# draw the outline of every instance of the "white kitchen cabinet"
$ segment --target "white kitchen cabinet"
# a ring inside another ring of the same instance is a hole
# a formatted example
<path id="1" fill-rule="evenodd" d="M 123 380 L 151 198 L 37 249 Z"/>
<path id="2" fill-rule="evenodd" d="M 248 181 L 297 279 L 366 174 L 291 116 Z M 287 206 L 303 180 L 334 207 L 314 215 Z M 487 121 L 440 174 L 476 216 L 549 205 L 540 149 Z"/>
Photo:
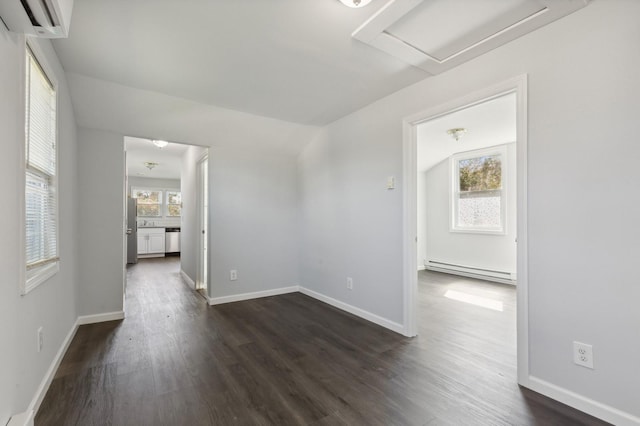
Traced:
<path id="1" fill-rule="evenodd" d="M 160 254 L 164 255 L 165 251 L 165 228 L 138 228 L 138 255 L 145 255 Z"/>

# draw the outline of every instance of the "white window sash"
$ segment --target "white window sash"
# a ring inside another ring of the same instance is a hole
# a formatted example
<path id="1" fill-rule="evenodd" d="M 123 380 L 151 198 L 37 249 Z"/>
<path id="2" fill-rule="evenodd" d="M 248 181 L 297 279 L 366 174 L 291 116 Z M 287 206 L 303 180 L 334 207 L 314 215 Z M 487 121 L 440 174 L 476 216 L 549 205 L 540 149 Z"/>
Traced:
<path id="1" fill-rule="evenodd" d="M 453 233 L 473 233 L 482 234 L 505 235 L 507 231 L 506 216 L 506 198 L 507 150 L 506 144 L 498 146 L 455 154 L 450 157 L 450 216 L 450 227 L 449 231 Z M 485 226 L 466 226 L 462 225 L 458 222 L 459 212 L 459 207 L 461 196 L 459 177 L 460 170 L 458 165 L 462 160 L 489 156 L 497 156 L 501 162 L 501 189 L 486 191 L 473 191 L 467 192 L 467 194 L 487 192 L 499 193 L 500 205 L 500 226 L 495 227 Z"/>
<path id="2" fill-rule="evenodd" d="M 57 86 L 45 64 L 39 58 L 43 57 L 37 49 L 27 43 L 25 47 L 25 107 L 24 182 L 23 221 L 24 243 L 22 252 L 25 278 L 21 280 L 21 293 L 24 295 L 57 273 L 59 269 L 59 237 L 58 190 L 57 97 Z"/>

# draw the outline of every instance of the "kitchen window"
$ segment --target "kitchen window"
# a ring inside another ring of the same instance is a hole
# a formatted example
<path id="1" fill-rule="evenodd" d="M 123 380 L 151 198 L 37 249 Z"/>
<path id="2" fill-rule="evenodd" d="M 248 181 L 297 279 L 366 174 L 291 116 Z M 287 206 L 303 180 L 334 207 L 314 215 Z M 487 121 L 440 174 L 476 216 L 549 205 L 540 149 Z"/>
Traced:
<path id="1" fill-rule="evenodd" d="M 162 217 L 162 208 L 163 204 L 162 200 L 163 191 L 159 190 L 141 189 L 134 189 L 132 192 L 132 197 L 137 199 L 137 217 Z"/>
<path id="2" fill-rule="evenodd" d="M 181 217 L 181 208 L 182 204 L 181 199 L 181 191 L 166 191 L 167 207 L 167 217 Z"/>
<path id="3" fill-rule="evenodd" d="M 451 215 L 451 232 L 485 233 L 492 234 L 505 234 L 505 221 L 506 193 L 505 189 L 506 161 L 506 148 L 500 147 L 472 151 L 456 154 L 451 157 L 452 190 Z"/>
<path id="4" fill-rule="evenodd" d="M 31 47 L 27 44 L 26 48 L 25 87 L 25 239 L 25 279 L 21 290 L 24 295 L 57 273 L 59 267 L 58 246 L 58 189 L 57 170 L 58 166 L 57 151 L 57 101 L 56 84 L 45 70 L 44 63 L 39 61 Z"/>

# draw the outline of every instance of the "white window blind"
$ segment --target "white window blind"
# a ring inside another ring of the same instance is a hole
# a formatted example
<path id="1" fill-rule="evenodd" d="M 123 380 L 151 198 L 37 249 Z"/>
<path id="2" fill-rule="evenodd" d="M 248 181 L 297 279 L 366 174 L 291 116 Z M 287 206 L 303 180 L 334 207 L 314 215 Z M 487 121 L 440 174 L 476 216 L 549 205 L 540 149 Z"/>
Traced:
<path id="1" fill-rule="evenodd" d="M 57 238 L 58 234 L 56 176 L 57 161 L 56 136 L 56 92 L 54 86 L 43 70 L 31 50 L 27 47 L 26 62 L 26 121 L 25 125 L 26 143 L 25 151 L 26 169 L 25 210 L 26 259 L 27 279 L 32 278 L 42 267 L 58 260 Z"/>

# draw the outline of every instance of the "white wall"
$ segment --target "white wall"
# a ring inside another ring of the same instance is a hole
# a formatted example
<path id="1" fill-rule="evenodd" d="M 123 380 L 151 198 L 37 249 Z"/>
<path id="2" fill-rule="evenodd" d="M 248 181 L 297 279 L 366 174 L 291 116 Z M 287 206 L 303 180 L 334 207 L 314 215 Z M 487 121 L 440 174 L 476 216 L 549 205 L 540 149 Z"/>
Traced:
<path id="1" fill-rule="evenodd" d="M 212 297 L 273 289 L 298 284 L 296 201 L 296 155 L 319 129 L 220 108 L 165 95 L 71 74 L 69 78 L 81 128 L 80 147 L 81 158 L 92 163 L 101 158 L 101 164 L 94 168 L 86 166 L 80 168 L 80 180 L 93 191 L 107 194 L 107 198 L 92 205 L 89 210 L 81 212 L 85 229 L 109 224 L 110 234 L 99 251 L 88 237 L 79 242 L 87 262 L 81 269 L 83 282 L 92 274 L 99 277 L 82 295 L 83 313 L 99 314 L 116 309 L 114 302 L 118 295 L 122 304 L 122 287 L 116 276 L 120 271 L 116 255 L 122 251 L 122 235 L 112 229 L 123 218 L 117 214 L 123 208 L 112 199 L 118 189 L 123 194 L 123 160 L 117 155 L 122 149 L 124 135 L 163 139 L 209 147 L 210 233 L 211 266 L 209 292 Z M 231 287 L 228 275 L 231 268 L 238 269 L 238 279 Z M 89 193 L 81 192 L 80 199 L 88 199 Z M 188 269 L 190 256 L 186 252 Z M 102 130 L 86 130 L 87 127 Z"/>
<path id="2" fill-rule="evenodd" d="M 25 296 L 19 294 L 21 270 L 19 253 L 23 231 L 17 205 L 24 202 L 23 169 L 24 159 L 21 155 L 24 138 L 24 115 L 23 111 L 24 87 L 24 42 L 22 37 L 8 32 L 0 24 L 0 121 L 2 154 L 0 158 L 0 180 L 3 184 L 4 202 L 0 203 L 0 217 L 3 223 L 2 240 L 0 247 L 0 268 L 2 275 L 0 290 L 0 404 L 0 424 L 6 424 L 10 416 L 26 410 L 60 346 L 72 327 L 77 316 L 76 301 L 77 281 L 77 206 L 76 127 L 64 73 L 49 42 L 43 40 L 37 41 L 58 82 L 59 209 L 60 219 L 59 239 L 60 255 L 60 272 Z M 36 331 L 39 326 L 44 326 L 44 344 L 42 352 L 36 352 Z"/>
<path id="3" fill-rule="evenodd" d="M 181 174 L 181 190 L 183 202 L 181 221 L 181 268 L 195 283 L 197 275 L 197 264 L 200 236 L 200 231 L 197 207 L 197 163 L 207 150 L 205 148 L 194 146 L 189 146 L 183 155 L 182 159 Z"/>
<path id="4" fill-rule="evenodd" d="M 639 417 L 640 373 L 635 361 L 640 358 L 638 334 L 640 289 L 636 268 L 638 254 L 640 203 L 636 197 L 640 148 L 629 129 L 634 127 L 640 112 L 640 81 L 636 75 L 640 66 L 639 27 L 640 1 L 594 1 L 582 10 L 445 73 L 413 85 L 329 125 L 320 137 L 307 147 L 300 158 L 302 240 L 301 266 L 302 284 L 324 294 L 394 321 L 402 322 L 402 190 L 384 191 L 385 176 L 393 174 L 398 178 L 402 172 L 402 119 L 522 74 L 529 74 L 528 106 L 529 328 L 530 373 L 533 377 Z M 572 343 L 574 339 L 594 345 L 595 371 L 572 364 Z M 352 292 L 347 291 L 343 282 L 348 273 L 357 278 Z"/>
<path id="5" fill-rule="evenodd" d="M 128 182 L 127 195 L 131 195 L 131 188 L 141 188 L 139 187 L 148 188 L 171 189 L 181 189 L 181 180 L 179 179 L 148 178 L 132 176 L 128 176 Z"/>
<path id="6" fill-rule="evenodd" d="M 91 315 L 123 311 L 123 283 L 124 203 L 124 137 L 114 133 L 83 128 L 78 129 L 78 190 L 80 202 L 80 219 L 77 228 L 79 232 L 79 271 L 80 287 L 78 308 L 80 315 Z"/>
<path id="7" fill-rule="evenodd" d="M 401 121 L 390 121 L 381 110 L 379 114 L 366 114 L 370 107 L 329 126 L 304 150 L 299 159 L 301 252 L 300 261 L 302 285 L 306 288 L 375 314 L 396 323 L 402 323 L 402 201 L 401 178 L 402 167 L 401 144 L 394 146 L 394 138 L 401 137 Z M 396 177 L 396 190 L 387 190 L 387 178 L 390 174 Z M 347 290 L 346 277 L 353 277 L 353 290 Z"/>
<path id="8" fill-rule="evenodd" d="M 250 151 L 227 149 L 212 149 L 209 156 L 209 170 L 210 196 L 209 200 L 210 228 L 210 255 L 209 296 L 218 297 L 298 285 L 297 185 L 296 181 L 297 165 L 295 160 L 278 154 L 254 153 Z M 232 268 L 238 271 L 238 281 L 229 281 L 229 273 Z"/>
<path id="9" fill-rule="evenodd" d="M 496 235 L 450 232 L 450 166 L 448 158 L 426 171 L 426 185 L 423 192 L 418 192 L 418 205 L 425 202 L 426 208 L 424 220 L 426 227 L 422 234 L 419 229 L 418 237 L 426 241 L 425 253 L 427 260 L 432 260 L 460 265 L 512 273 L 516 272 L 516 240 L 517 210 L 516 201 L 517 197 L 516 188 L 516 148 L 515 143 L 509 143 L 507 147 L 506 176 L 505 175 L 506 225 L 504 235 Z M 424 264 L 420 258 L 418 265 Z"/>

